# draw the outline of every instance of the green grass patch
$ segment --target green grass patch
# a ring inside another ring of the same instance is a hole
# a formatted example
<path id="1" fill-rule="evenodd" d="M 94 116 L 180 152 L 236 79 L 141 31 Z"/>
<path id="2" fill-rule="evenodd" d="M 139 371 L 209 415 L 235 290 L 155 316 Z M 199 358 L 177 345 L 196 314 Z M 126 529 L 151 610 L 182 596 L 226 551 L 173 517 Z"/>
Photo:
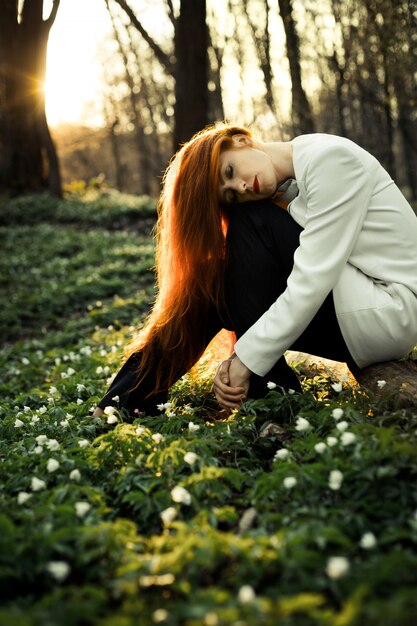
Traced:
<path id="1" fill-rule="evenodd" d="M 171 389 L 170 404 L 156 415 L 131 419 L 122 412 L 94 419 L 91 412 L 119 366 L 123 347 L 135 325 L 140 324 L 153 301 L 153 248 L 151 238 L 134 227 L 120 229 L 55 218 L 51 208 L 56 201 L 44 196 L 46 221 L 32 219 L 44 200 L 14 199 L 30 208 L 19 224 L 2 225 L 2 327 L 0 435 L 0 624 L 70 626 L 97 624 L 107 626 L 165 625 L 176 626 L 414 626 L 417 607 L 415 588 L 417 581 L 417 409 L 400 407 L 398 393 L 377 399 L 346 386 L 338 394 L 328 377 L 305 380 L 303 394 L 269 392 L 265 399 L 249 402 L 227 417 L 220 414 L 211 390 L 210 378 L 214 364 L 202 361 L 193 376 L 185 376 Z M 115 202 L 108 212 L 124 211 Z"/>

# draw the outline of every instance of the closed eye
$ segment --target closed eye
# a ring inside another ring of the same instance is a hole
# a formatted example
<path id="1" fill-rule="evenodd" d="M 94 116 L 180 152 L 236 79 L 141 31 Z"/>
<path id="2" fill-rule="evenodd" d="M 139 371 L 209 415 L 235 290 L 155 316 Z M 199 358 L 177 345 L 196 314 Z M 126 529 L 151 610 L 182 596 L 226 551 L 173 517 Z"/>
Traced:
<path id="1" fill-rule="evenodd" d="M 229 164 L 226 168 L 225 171 L 226 178 L 229 179 L 233 178 L 233 166 Z"/>

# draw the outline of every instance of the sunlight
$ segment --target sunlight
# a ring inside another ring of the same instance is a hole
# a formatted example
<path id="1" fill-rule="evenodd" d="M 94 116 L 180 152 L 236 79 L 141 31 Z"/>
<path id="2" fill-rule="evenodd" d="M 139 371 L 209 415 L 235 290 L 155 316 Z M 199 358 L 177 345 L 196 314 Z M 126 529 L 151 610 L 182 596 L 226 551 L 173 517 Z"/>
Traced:
<path id="1" fill-rule="evenodd" d="M 55 126 L 61 123 L 81 123 L 92 126 L 102 125 L 101 111 L 97 98 L 100 84 L 101 70 L 96 47 L 111 28 L 110 21 L 103 0 L 89 0 L 86 4 L 85 0 L 62 0 L 55 23 L 51 30 L 48 47 L 47 68 L 47 76 L 45 88 L 47 117 L 50 125 Z"/>

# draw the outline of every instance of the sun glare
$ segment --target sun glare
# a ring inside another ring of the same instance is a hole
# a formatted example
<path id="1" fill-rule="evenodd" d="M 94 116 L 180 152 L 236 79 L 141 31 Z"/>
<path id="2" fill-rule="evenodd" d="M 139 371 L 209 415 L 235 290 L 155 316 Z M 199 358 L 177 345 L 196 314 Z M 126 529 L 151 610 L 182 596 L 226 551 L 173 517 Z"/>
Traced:
<path id="1" fill-rule="evenodd" d="M 47 119 L 50 125 L 55 126 L 61 123 L 81 123 L 92 126 L 101 124 L 102 120 L 100 108 L 97 99 L 101 76 L 100 63 L 97 54 L 97 46 L 111 27 L 109 18 L 103 0 L 62 0 L 56 19 L 50 33 L 48 48 L 47 67 L 47 75 L 45 87 Z"/>

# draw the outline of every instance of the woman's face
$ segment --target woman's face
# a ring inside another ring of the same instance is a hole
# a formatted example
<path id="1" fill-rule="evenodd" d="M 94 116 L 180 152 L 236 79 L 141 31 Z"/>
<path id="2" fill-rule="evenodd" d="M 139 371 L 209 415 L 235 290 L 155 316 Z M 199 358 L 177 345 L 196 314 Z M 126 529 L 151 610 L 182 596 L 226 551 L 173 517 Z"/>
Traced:
<path id="1" fill-rule="evenodd" d="M 233 147 L 225 150 L 220 154 L 219 163 L 220 174 L 219 193 L 220 201 L 224 204 L 232 204 L 268 198 L 274 195 L 278 184 L 277 176 L 270 157 L 261 147 L 253 146 L 251 140 L 245 135 L 233 135 Z"/>

